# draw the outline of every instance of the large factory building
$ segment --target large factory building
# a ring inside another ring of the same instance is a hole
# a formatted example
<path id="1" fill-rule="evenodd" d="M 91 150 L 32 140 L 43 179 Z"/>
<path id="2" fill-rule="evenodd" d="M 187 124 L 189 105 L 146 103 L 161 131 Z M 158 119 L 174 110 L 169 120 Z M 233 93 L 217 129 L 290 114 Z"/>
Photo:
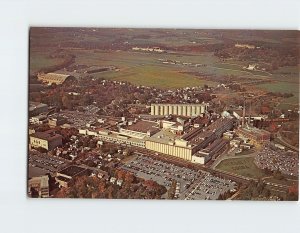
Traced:
<path id="1" fill-rule="evenodd" d="M 190 161 L 203 164 L 210 160 L 219 150 L 218 147 L 221 141 L 217 141 L 215 144 L 214 141 L 222 136 L 222 134 L 233 127 L 234 120 L 229 118 L 220 118 L 204 129 L 197 128 L 184 135 L 180 137 L 175 135 L 171 133 L 167 130 L 163 130 L 146 139 L 145 145 L 147 149 L 181 158 Z M 209 148 L 209 154 L 200 154 L 196 156 L 201 157 L 205 157 L 205 159 L 200 158 L 198 159 L 193 159 L 193 155 L 199 151 L 206 148 L 210 143 L 211 145 Z M 217 149 L 214 148 L 217 147 Z"/>
<path id="2" fill-rule="evenodd" d="M 197 116 L 204 113 L 207 109 L 208 104 L 151 104 L 151 115 L 175 115 L 192 117 Z"/>

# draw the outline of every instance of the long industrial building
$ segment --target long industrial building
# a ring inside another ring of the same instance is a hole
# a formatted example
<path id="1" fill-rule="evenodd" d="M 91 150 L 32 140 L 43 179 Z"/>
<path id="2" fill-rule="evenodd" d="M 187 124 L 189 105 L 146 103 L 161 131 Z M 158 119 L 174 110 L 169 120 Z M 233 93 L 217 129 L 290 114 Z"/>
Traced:
<path id="1" fill-rule="evenodd" d="M 70 74 L 56 73 L 49 73 L 43 74 L 45 73 L 39 73 L 38 76 L 38 80 L 44 83 L 48 83 L 50 85 L 54 83 L 55 84 L 59 85 L 65 82 L 66 80 L 71 79 L 75 79 L 74 76 L 68 75 Z"/>
<path id="2" fill-rule="evenodd" d="M 206 104 L 151 104 L 151 115 L 175 115 L 192 117 L 197 116 L 206 112 L 207 110 L 208 105 Z"/>
<path id="3" fill-rule="evenodd" d="M 204 163 L 206 162 L 219 151 L 220 140 L 213 144 L 214 141 L 221 138 L 222 134 L 228 130 L 232 129 L 234 123 L 234 119 L 221 117 L 212 122 L 208 127 L 202 128 L 191 128 L 191 130 L 182 135 L 176 132 L 181 131 L 186 127 L 186 122 L 179 119 L 174 122 L 163 120 L 159 122 L 143 121 L 139 121 L 131 125 L 119 129 L 119 131 L 114 131 L 106 129 L 79 129 L 80 134 L 96 136 L 99 140 L 109 142 L 139 147 L 180 158 L 196 163 Z M 209 150 L 209 154 L 194 156 L 198 151 L 204 149 L 210 145 Z"/>

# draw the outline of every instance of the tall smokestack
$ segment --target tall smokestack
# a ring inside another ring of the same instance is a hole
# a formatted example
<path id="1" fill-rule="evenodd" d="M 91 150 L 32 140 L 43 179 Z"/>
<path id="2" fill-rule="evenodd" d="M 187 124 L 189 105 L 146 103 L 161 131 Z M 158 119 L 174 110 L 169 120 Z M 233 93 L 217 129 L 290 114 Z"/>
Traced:
<path id="1" fill-rule="evenodd" d="M 245 121 L 245 98 L 244 96 L 244 101 L 243 110 L 243 114 L 242 123 L 242 127 L 244 127 Z"/>
<path id="2" fill-rule="evenodd" d="M 251 119 L 251 100 L 250 102 L 249 111 L 249 115 L 248 124 L 250 127 Z"/>

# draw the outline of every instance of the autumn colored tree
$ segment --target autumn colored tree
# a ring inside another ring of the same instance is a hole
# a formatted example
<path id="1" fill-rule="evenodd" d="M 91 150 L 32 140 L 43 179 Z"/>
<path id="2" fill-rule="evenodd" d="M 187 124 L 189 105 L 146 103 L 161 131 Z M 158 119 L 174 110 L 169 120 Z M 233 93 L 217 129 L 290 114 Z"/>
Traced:
<path id="1" fill-rule="evenodd" d="M 135 178 L 133 174 L 129 172 L 127 172 L 125 176 L 125 182 L 130 184 L 134 182 Z"/>
<path id="2" fill-rule="evenodd" d="M 118 179 L 122 179 L 122 181 L 125 177 L 126 173 L 126 171 L 122 170 L 116 170 L 115 175 L 116 173 L 116 178 Z"/>
<path id="3" fill-rule="evenodd" d="M 68 196 L 68 190 L 65 188 L 60 189 L 58 192 L 57 192 L 55 197 L 58 198 L 67 198 Z"/>
<path id="4" fill-rule="evenodd" d="M 298 188 L 298 184 L 293 184 L 295 185 L 290 186 L 288 190 L 288 193 L 286 199 L 292 201 L 298 201 L 298 195 L 299 191 Z"/>

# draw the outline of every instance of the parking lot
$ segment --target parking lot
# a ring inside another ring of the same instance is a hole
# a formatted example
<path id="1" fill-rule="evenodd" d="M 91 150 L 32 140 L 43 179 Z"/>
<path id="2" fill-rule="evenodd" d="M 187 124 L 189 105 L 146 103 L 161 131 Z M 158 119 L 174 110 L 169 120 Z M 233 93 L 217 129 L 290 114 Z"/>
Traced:
<path id="1" fill-rule="evenodd" d="M 95 122 L 97 118 L 97 116 L 96 112 L 100 111 L 99 110 L 99 108 L 95 107 L 90 107 L 88 106 L 84 108 L 84 112 L 75 111 L 63 110 L 58 113 L 55 113 L 50 116 L 53 117 L 62 117 L 67 119 L 69 124 L 74 127 L 77 128 L 84 127 L 87 125 L 86 124 Z"/>
<path id="2" fill-rule="evenodd" d="M 146 179 L 153 180 L 162 185 L 166 186 L 167 188 L 171 186 L 172 181 L 175 180 L 180 183 L 180 192 L 186 190 L 195 180 L 199 178 L 200 173 L 187 168 L 181 167 L 148 157 L 144 156 L 140 154 L 137 154 L 135 159 L 122 166 L 122 170 L 123 169 L 127 170 L 133 173 L 137 176 Z"/>
<path id="3" fill-rule="evenodd" d="M 218 199 L 219 195 L 224 193 L 230 191 L 233 193 L 235 192 L 237 187 L 235 182 L 234 182 L 217 177 L 213 176 L 208 173 L 206 173 L 201 176 L 199 180 L 195 182 L 191 188 L 185 193 L 180 196 L 180 199 L 191 200 L 214 200 Z"/>
<path id="4" fill-rule="evenodd" d="M 234 190 L 236 186 L 234 182 L 216 177 L 207 172 L 201 171 L 195 171 L 191 169 L 177 166 L 173 164 L 164 162 L 159 160 L 136 153 L 136 157 L 132 160 L 121 166 L 122 169 L 129 171 L 141 178 L 155 181 L 160 184 L 165 186 L 168 189 L 171 185 L 174 179 L 177 183 L 177 195 L 179 199 L 185 199 L 189 200 L 198 199 L 198 200 L 209 199 L 213 200 L 219 197 L 220 193 L 224 193 L 230 190 Z"/>
<path id="5" fill-rule="evenodd" d="M 56 172 L 69 164 L 69 162 L 63 159 L 53 156 L 49 156 L 46 154 L 40 154 L 34 153 L 36 154 L 30 154 L 29 157 L 29 170 L 31 166 L 32 167 L 39 168 L 47 171 L 51 173 L 52 173 Z"/>
<path id="6" fill-rule="evenodd" d="M 279 151 L 272 150 L 271 148 L 265 147 L 255 158 L 255 163 L 259 168 L 264 169 L 266 168 L 272 171 L 274 171 L 278 170 L 284 174 L 288 175 L 297 176 L 298 176 L 299 172 L 298 170 L 299 164 L 299 159 L 298 155 L 294 152 Z"/>

